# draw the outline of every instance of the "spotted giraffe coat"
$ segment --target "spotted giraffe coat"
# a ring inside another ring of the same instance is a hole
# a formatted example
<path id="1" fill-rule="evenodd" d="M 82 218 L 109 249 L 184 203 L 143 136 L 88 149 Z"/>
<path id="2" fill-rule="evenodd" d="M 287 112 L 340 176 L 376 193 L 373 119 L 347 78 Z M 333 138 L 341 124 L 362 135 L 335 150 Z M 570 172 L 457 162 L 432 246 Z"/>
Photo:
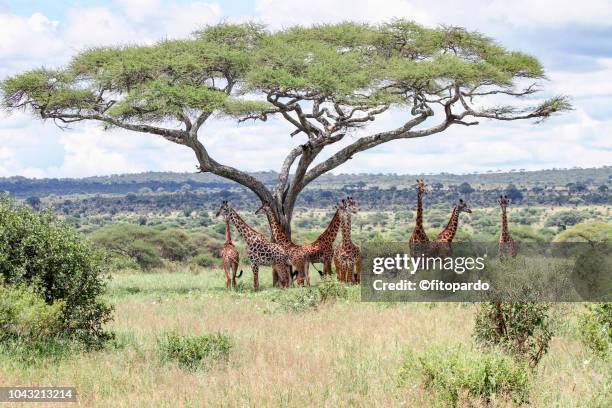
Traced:
<path id="1" fill-rule="evenodd" d="M 289 257 L 286 251 L 280 244 L 272 243 L 262 234 L 250 227 L 225 200 L 221 206 L 217 214 L 221 214 L 231 222 L 236 228 L 247 244 L 247 255 L 249 259 L 254 276 L 254 286 L 257 291 L 259 287 L 258 273 L 260 265 L 264 265 L 279 266 L 281 270 L 279 274 L 279 279 L 282 287 L 287 287 L 291 284 L 288 269 Z"/>

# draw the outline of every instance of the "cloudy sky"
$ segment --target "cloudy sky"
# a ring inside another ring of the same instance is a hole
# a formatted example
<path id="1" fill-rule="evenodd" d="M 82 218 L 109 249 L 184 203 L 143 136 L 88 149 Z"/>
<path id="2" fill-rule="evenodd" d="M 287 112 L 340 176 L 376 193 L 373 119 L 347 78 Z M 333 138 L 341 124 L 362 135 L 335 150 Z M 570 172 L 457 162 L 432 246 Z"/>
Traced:
<path id="1" fill-rule="evenodd" d="M 442 134 L 419 140 L 397 141 L 360 154 L 339 168 L 337 172 L 413 173 L 428 172 L 465 172 L 501 169 L 538 169 L 560 167 L 612 165 L 612 3 L 608 0 L 584 0 L 580 2 L 561 0 L 386 0 L 382 2 L 367 0 L 260 0 L 194 1 L 134 0 L 96 1 L 10 1 L 0 0 L 0 78 L 39 66 L 59 67 L 66 63 L 72 55 L 87 46 L 126 43 L 153 43 L 159 39 L 185 37 L 202 25 L 224 21 L 257 20 L 275 28 L 296 24 L 350 20 L 379 21 L 396 17 L 408 18 L 429 26 L 444 24 L 459 25 L 492 36 L 508 48 L 536 55 L 543 62 L 550 80 L 545 85 L 549 94 L 569 94 L 576 109 L 571 113 L 556 117 L 543 124 L 482 122 L 478 127 L 455 127 Z M 79 125 L 70 130 L 63 130 L 25 115 L 0 113 L 0 176 L 72 177 L 146 171 L 195 171 L 195 158 L 187 149 L 152 136 L 119 131 L 105 132 L 95 125 Z M 257 125 L 218 121 L 207 126 L 205 141 L 212 155 L 222 162 L 248 170 L 276 170 L 294 142 L 287 136 L 291 130 L 280 120 Z M 393 112 L 381 118 L 379 126 L 395 126 L 403 121 L 399 113 Z"/>

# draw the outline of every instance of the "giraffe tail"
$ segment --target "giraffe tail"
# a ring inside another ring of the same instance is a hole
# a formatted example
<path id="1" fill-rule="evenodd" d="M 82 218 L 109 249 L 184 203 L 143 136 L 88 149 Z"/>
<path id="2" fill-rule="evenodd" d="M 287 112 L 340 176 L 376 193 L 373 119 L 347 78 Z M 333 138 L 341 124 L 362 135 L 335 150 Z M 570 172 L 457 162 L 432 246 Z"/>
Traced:
<path id="1" fill-rule="evenodd" d="M 240 271 L 236 276 L 236 278 L 240 278 L 242 276 L 243 272 L 242 268 Z"/>
<path id="2" fill-rule="evenodd" d="M 312 263 L 313 268 L 318 272 L 321 277 L 325 276 L 324 275 L 322 271 L 322 270 L 317 269 L 315 265 L 313 264 Z"/>

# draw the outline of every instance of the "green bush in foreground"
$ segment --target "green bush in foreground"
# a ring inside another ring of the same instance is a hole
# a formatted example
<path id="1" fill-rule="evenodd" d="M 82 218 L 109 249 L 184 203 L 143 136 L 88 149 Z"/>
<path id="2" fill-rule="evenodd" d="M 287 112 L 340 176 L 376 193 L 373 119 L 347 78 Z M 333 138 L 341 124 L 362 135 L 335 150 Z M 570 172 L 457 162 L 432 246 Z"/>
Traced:
<path id="1" fill-rule="evenodd" d="M 69 226 L 56 220 L 50 211 L 36 212 L 26 206 L 17 206 L 7 197 L 0 197 L 0 277 L 6 286 L 26 287 L 39 294 L 47 305 L 63 304 L 61 311 L 62 335 L 77 340 L 87 346 L 99 346 L 113 335 L 104 330 L 104 325 L 111 320 L 111 308 L 99 299 L 106 287 L 104 260 L 102 254 L 92 248 Z"/>
<path id="2" fill-rule="evenodd" d="M 589 304 L 585 305 L 586 311 L 579 317 L 579 326 L 581 337 L 583 344 L 599 357 L 605 358 L 612 355 L 612 303 L 601 303 L 597 304 Z"/>
<path id="3" fill-rule="evenodd" d="M 158 339 L 158 356 L 162 362 L 177 362 L 180 367 L 191 370 L 204 369 L 208 368 L 211 364 L 221 361 L 227 361 L 232 347 L 232 342 L 229 336 L 221 333 L 208 334 L 197 336 L 186 336 L 175 333 L 168 333 Z"/>
<path id="4" fill-rule="evenodd" d="M 528 361 L 531 367 L 535 367 L 548 350 L 549 343 L 552 336 L 549 315 L 549 304 L 543 303 L 519 302 L 490 302 L 480 304 L 476 316 L 474 335 L 477 342 L 486 347 L 498 347 L 518 358 Z"/>
<path id="5" fill-rule="evenodd" d="M 33 345 L 43 341 L 60 335 L 62 331 L 62 322 L 63 310 L 66 304 L 65 300 L 59 300 L 50 305 L 46 304 L 43 298 L 28 288 L 19 286 L 13 287 L 0 285 L 0 342 L 17 341 L 27 345 Z"/>
<path id="6" fill-rule="evenodd" d="M 322 303 L 329 302 L 339 299 L 347 299 L 350 294 L 347 286 L 339 282 L 333 277 L 324 277 L 317 286 L 311 287 L 300 287 L 287 290 L 276 290 L 269 293 L 268 298 L 276 307 L 267 310 L 271 312 L 281 311 L 297 313 L 315 309 Z"/>
<path id="7" fill-rule="evenodd" d="M 527 364 L 518 361 L 496 350 L 483 353 L 478 351 L 467 350 L 459 347 L 451 348 L 436 346 L 417 356 L 409 352 L 399 372 L 399 386 L 411 385 L 417 380 L 424 388 L 433 392 L 436 399 L 445 406 L 457 406 L 468 401 L 478 401 L 488 404 L 494 400 L 511 400 L 517 404 L 527 403 L 529 396 L 529 369 Z"/>

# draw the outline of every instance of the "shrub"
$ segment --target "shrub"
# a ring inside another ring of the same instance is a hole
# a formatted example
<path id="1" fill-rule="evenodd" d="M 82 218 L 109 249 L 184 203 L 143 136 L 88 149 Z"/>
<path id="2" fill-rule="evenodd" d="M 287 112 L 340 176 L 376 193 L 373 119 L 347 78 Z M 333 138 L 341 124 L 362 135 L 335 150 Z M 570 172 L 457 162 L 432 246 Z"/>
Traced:
<path id="1" fill-rule="evenodd" d="M 490 302 L 480 304 L 476 317 L 474 335 L 478 343 L 486 347 L 498 347 L 518 358 L 527 360 L 531 366 L 535 367 L 548 350 L 549 342 L 552 336 L 548 314 L 550 305 L 543 303 L 519 302 Z"/>
<path id="2" fill-rule="evenodd" d="M 49 338 L 59 336 L 62 330 L 62 322 L 63 310 L 66 304 L 65 300 L 58 300 L 49 306 L 42 297 L 26 287 L 20 286 L 10 286 L 0 285 L 0 341 L 16 340 L 27 345 L 33 345 Z"/>
<path id="3" fill-rule="evenodd" d="M 577 225 L 576 225 L 562 232 L 555 238 L 555 242 L 612 242 L 612 224 L 600 221 L 588 221 Z"/>
<path id="4" fill-rule="evenodd" d="M 215 266 L 218 262 L 212 255 L 208 254 L 200 254 L 193 258 L 193 262 L 197 265 L 201 267 L 207 268 L 211 268 Z"/>
<path id="5" fill-rule="evenodd" d="M 128 256 L 135 260 L 142 269 L 149 269 L 163 265 L 162 264 L 159 252 L 155 245 L 151 243 L 157 231 L 149 227 L 123 224 L 119 224 L 102 228 L 91 234 L 90 239 L 96 246 L 104 248 L 110 251 L 124 256 Z"/>
<path id="6" fill-rule="evenodd" d="M 547 218 L 544 226 L 551 227 L 557 227 L 564 228 L 575 225 L 581 222 L 585 219 L 585 215 L 583 213 L 575 211 L 563 211 L 554 214 Z"/>
<path id="7" fill-rule="evenodd" d="M 208 334 L 197 336 L 186 336 L 175 333 L 168 333 L 158 339 L 158 356 L 162 362 L 177 362 L 180 367 L 191 370 L 204 369 L 208 368 L 212 363 L 222 361 L 227 361 L 232 347 L 232 343 L 229 336 L 221 333 Z"/>
<path id="8" fill-rule="evenodd" d="M 344 299 L 348 297 L 348 291 L 345 285 L 339 282 L 333 277 L 324 277 L 321 281 L 317 287 L 317 289 L 320 295 L 320 301 L 323 302 L 338 299 Z"/>
<path id="9" fill-rule="evenodd" d="M 401 386 L 412 385 L 416 378 L 420 381 L 423 387 L 433 392 L 436 398 L 445 406 L 464 406 L 462 399 L 466 397 L 469 401 L 482 400 L 488 405 L 493 399 L 511 399 L 517 404 L 522 404 L 528 402 L 529 392 L 529 369 L 525 363 L 518 362 L 510 357 L 496 350 L 492 350 L 486 353 L 458 348 L 448 348 L 438 346 L 428 349 L 423 355 L 416 356 L 409 352 L 399 372 L 399 382 Z"/>
<path id="10" fill-rule="evenodd" d="M 317 308 L 321 301 L 321 294 L 316 288 L 310 287 L 302 287 L 289 290 L 275 290 L 270 292 L 269 299 L 276 307 L 268 310 L 269 312 L 284 311 L 296 313 L 300 313 L 308 310 Z"/>
<path id="11" fill-rule="evenodd" d="M 84 343 L 89 346 L 98 346 L 112 336 L 102 329 L 111 318 L 111 308 L 100 300 L 100 295 L 104 292 L 106 284 L 103 255 L 81 240 L 75 231 L 64 223 L 56 221 L 49 210 L 38 213 L 25 206 L 17 206 L 7 198 L 0 198 L 0 274 L 6 285 L 21 285 L 30 288 L 41 295 L 47 305 L 60 301 L 66 302 L 62 308 L 62 332 L 67 335 Z"/>
<path id="12" fill-rule="evenodd" d="M 194 249 L 190 244 L 190 240 L 188 235 L 182 231 L 175 229 L 169 229 L 158 233 L 152 238 L 152 242 L 159 248 L 161 257 L 169 260 L 178 261 L 183 261 L 185 260 L 194 253 Z"/>
<path id="13" fill-rule="evenodd" d="M 586 311 L 579 317 L 579 325 L 580 333 L 583 344 L 595 354 L 600 357 L 605 358 L 612 354 L 612 303 L 600 303 L 598 304 L 589 304 L 585 305 Z"/>

